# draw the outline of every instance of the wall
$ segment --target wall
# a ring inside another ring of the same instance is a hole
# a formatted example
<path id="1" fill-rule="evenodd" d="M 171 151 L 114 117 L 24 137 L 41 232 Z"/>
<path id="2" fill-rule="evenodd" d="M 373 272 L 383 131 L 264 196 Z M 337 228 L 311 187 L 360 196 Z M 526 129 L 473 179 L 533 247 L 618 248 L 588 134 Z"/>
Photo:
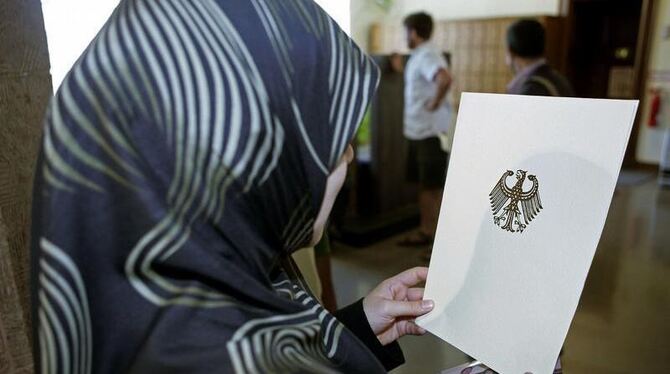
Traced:
<path id="1" fill-rule="evenodd" d="M 451 19 L 486 18 L 516 16 L 559 15 L 561 11 L 560 6 L 561 0 L 443 0 L 439 1 L 431 0 L 395 0 L 392 7 L 387 11 L 382 10 L 373 0 L 351 0 L 351 20 L 352 36 L 358 44 L 367 50 L 369 41 L 369 29 L 372 24 L 379 22 L 386 23 L 395 22 L 400 23 L 406 14 L 422 10 L 432 14 L 436 20 Z"/>
<path id="2" fill-rule="evenodd" d="M 42 5 L 51 61 L 51 72 L 53 79 L 54 92 L 76 60 L 94 37 L 118 4 L 120 0 L 42 0 Z M 345 31 L 350 32 L 350 7 L 346 1 L 338 0 L 314 0 L 332 16 Z"/>
<path id="3" fill-rule="evenodd" d="M 496 17 L 520 16 L 531 15 L 555 15 L 559 14 L 560 0 L 507 0 L 503 1 L 497 0 L 448 0 L 444 1 L 424 0 L 402 0 L 404 14 L 424 10 L 433 14 L 434 18 L 441 19 L 487 18 Z"/>
<path id="4" fill-rule="evenodd" d="M 39 0 L 0 0 L 0 296 L 0 373 L 29 373 L 33 372 L 30 341 L 29 266 L 29 250 L 28 246 L 32 181 L 40 138 L 44 111 L 51 94 L 48 56 L 42 14 Z"/>
<path id="5" fill-rule="evenodd" d="M 42 0 L 42 7 L 51 63 L 51 71 L 54 91 L 59 87 L 61 82 L 74 63 L 95 36 L 119 2 L 119 0 Z"/>
<path id="6" fill-rule="evenodd" d="M 650 55 L 648 66 L 647 88 L 658 87 L 662 88 L 662 109 L 660 114 L 658 127 L 654 128 L 647 127 L 651 99 L 648 91 L 645 95 L 645 107 L 641 109 L 643 123 L 640 128 L 637 149 L 637 160 L 642 163 L 659 164 L 664 130 L 670 128 L 670 0 L 658 0 L 655 5 L 654 16 L 650 46 Z"/>
<path id="7" fill-rule="evenodd" d="M 376 4 L 374 0 L 350 0 L 351 6 L 351 36 L 358 45 L 363 49 L 369 51 L 369 34 L 371 25 L 380 22 L 401 22 L 404 15 L 404 10 L 401 3 L 402 0 L 396 0 L 394 6 L 388 11 L 384 10 Z"/>
<path id="8" fill-rule="evenodd" d="M 347 1 L 339 0 L 315 0 L 338 24 L 345 32 L 350 33 L 350 23 L 351 19 L 350 14 L 350 5 Z"/>

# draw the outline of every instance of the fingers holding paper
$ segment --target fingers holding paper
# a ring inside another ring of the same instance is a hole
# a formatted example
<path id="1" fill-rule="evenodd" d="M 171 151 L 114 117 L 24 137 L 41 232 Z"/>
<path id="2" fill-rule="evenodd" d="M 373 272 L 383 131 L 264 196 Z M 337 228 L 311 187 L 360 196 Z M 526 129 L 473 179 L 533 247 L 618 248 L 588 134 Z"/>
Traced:
<path id="1" fill-rule="evenodd" d="M 424 267 L 417 267 L 406 271 L 384 281 L 369 294 L 363 301 L 364 310 L 371 328 L 381 343 L 385 345 L 390 343 L 405 335 L 423 335 L 426 331 L 414 323 L 414 319 L 431 311 L 435 305 L 432 300 L 423 300 L 424 288 L 415 286 L 422 284 L 426 280 L 428 269 Z"/>
<path id="2" fill-rule="evenodd" d="M 423 300 L 425 288 L 410 288 L 407 292 L 407 300 L 410 301 L 416 301 Z"/>

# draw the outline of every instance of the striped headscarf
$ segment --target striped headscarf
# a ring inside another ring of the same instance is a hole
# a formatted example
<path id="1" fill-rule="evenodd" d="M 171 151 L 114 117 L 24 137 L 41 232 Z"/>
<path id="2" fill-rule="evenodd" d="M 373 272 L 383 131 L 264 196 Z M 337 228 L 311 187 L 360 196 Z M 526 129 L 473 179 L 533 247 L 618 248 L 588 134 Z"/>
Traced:
<path id="1" fill-rule="evenodd" d="M 123 0 L 69 73 L 48 108 L 42 150 L 36 178 L 33 235 L 33 293 L 36 363 L 39 373 L 302 372 L 379 372 L 384 370 L 369 350 L 315 301 L 302 284 L 288 256 L 310 241 L 316 214 L 322 202 L 327 179 L 353 135 L 379 80 L 376 66 L 312 0 Z"/>

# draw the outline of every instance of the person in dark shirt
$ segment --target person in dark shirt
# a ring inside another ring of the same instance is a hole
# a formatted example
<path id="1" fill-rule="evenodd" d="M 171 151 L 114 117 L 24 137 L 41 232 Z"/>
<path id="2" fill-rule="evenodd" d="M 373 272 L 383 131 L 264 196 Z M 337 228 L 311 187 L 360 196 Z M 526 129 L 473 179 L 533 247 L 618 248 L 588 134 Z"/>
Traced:
<path id="1" fill-rule="evenodd" d="M 523 19 L 514 23 L 508 28 L 506 37 L 507 45 L 507 63 L 512 69 L 515 75 L 514 79 L 507 85 L 507 92 L 511 94 L 545 96 L 564 96 L 569 97 L 574 96 L 574 91 L 569 81 L 560 73 L 550 66 L 544 56 L 546 42 L 545 29 L 537 20 Z M 563 353 L 561 350 L 555 373 L 562 373 L 560 357 Z"/>
<path id="2" fill-rule="evenodd" d="M 568 80 L 560 73 L 548 65 L 544 56 L 546 43 L 544 27 L 536 20 L 524 19 L 516 22 L 508 28 L 506 37 L 507 47 L 507 62 L 514 72 L 515 76 L 506 89 L 511 94 L 547 96 L 574 96 L 574 92 Z"/>

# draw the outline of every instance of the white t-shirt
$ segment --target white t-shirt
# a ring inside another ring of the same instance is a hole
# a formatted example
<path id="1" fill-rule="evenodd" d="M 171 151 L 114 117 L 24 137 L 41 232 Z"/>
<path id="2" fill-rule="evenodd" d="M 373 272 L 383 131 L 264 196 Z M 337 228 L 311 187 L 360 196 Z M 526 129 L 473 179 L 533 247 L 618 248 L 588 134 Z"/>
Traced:
<path id="1" fill-rule="evenodd" d="M 436 136 L 441 133 L 447 133 L 449 126 L 451 113 L 448 96 L 443 100 L 440 107 L 434 113 L 425 108 L 434 98 L 437 92 L 438 85 L 434 80 L 435 76 L 440 69 L 448 69 L 448 64 L 442 53 L 430 43 L 424 43 L 412 51 L 410 58 L 405 69 L 405 86 L 404 131 L 404 135 L 410 140 L 420 140 Z"/>

